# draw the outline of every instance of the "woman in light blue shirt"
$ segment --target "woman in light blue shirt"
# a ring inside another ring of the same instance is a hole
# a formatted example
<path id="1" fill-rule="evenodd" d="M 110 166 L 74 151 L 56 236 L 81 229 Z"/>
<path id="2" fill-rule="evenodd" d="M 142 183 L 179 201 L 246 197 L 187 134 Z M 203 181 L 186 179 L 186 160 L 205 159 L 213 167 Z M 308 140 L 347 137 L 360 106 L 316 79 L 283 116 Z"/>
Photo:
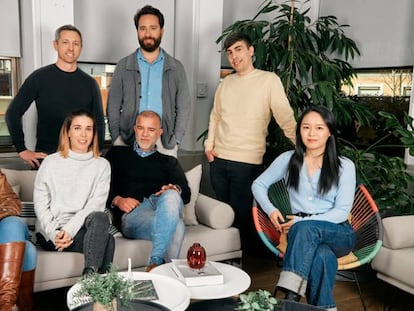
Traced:
<path id="1" fill-rule="evenodd" d="M 306 296 L 308 303 L 332 310 L 337 310 L 333 295 L 333 288 L 337 267 L 337 258 L 346 255 L 351 251 L 355 241 L 355 235 L 347 219 L 352 207 L 356 183 L 355 167 L 352 161 L 340 155 L 337 144 L 335 120 L 332 113 L 324 107 L 312 107 L 305 110 L 301 115 L 297 123 L 296 136 L 297 145 L 294 151 L 289 151 L 282 154 L 273 162 L 267 170 L 254 181 L 252 189 L 255 198 L 274 224 L 277 230 L 288 233 L 288 245 L 284 260 L 284 265 L 277 286 L 286 293 L 286 299 L 299 300 L 301 296 Z M 280 212 L 270 201 L 268 197 L 268 190 L 271 185 L 281 179 L 285 179 L 290 198 L 293 215 L 288 215 L 286 220 Z"/>

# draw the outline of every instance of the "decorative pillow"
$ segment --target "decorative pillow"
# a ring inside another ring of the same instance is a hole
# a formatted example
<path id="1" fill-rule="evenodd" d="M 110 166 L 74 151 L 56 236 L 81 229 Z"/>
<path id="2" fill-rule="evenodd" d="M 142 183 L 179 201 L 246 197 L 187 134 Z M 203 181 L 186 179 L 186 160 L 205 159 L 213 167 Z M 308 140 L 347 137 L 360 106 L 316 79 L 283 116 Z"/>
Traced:
<path id="1" fill-rule="evenodd" d="M 184 205 L 183 215 L 184 223 L 187 225 L 197 225 L 198 223 L 197 218 L 195 212 L 195 203 L 197 199 L 199 192 L 200 184 L 202 173 L 202 165 L 200 164 L 190 170 L 185 173 L 191 193 L 191 197 L 190 202 Z"/>

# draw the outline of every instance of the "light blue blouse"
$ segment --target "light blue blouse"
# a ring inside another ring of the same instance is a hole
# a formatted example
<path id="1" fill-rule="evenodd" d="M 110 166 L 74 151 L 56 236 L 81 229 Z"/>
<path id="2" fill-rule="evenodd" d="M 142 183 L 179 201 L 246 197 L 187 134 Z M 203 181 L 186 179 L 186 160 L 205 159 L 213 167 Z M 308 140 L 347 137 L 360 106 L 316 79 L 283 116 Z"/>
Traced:
<path id="1" fill-rule="evenodd" d="M 288 187 L 292 210 L 293 213 L 303 212 L 309 214 L 317 214 L 306 218 L 295 217 L 295 222 L 305 220 L 319 220 L 328 221 L 334 223 L 339 223 L 343 222 L 347 219 L 353 203 L 356 184 L 356 176 L 354 163 L 349 158 L 341 157 L 341 162 L 338 185 L 331 188 L 328 193 L 322 195 L 318 193 L 317 188 L 321 170 L 320 169 L 312 176 L 308 175 L 305 161 L 300 171 L 298 191 Z M 287 165 L 294 151 L 287 151 L 274 160 L 267 170 L 260 175 L 252 184 L 252 191 L 256 200 L 265 212 L 269 215 L 277 208 L 271 203 L 268 197 L 268 190 L 271 185 L 283 178 L 287 178 Z"/>

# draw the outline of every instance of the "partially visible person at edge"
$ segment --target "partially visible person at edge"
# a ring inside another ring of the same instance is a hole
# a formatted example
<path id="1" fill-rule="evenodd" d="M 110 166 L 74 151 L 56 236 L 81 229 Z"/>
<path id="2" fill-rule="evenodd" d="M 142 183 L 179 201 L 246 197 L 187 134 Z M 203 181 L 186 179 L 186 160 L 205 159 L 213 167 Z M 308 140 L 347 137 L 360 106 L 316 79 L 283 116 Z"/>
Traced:
<path id="1" fill-rule="evenodd" d="M 57 53 L 57 60 L 55 64 L 50 64 L 35 71 L 27 78 L 10 104 L 6 112 L 6 122 L 14 145 L 20 157 L 34 168 L 39 167 L 41 161 L 49 154 L 56 152 L 59 138 L 59 134 L 63 121 L 70 112 L 77 109 L 85 109 L 92 112 L 97 121 L 97 129 L 100 147 L 103 148 L 104 136 L 104 117 L 100 91 L 97 81 L 78 68 L 77 63 L 82 47 L 82 36 L 80 31 L 72 25 L 63 25 L 56 30 L 53 46 Z M 22 123 L 22 117 L 34 100 L 37 110 L 37 126 L 35 151 L 31 150 L 26 146 Z"/>
<path id="2" fill-rule="evenodd" d="M 157 143 L 158 151 L 165 154 L 177 157 L 178 147 L 184 136 L 190 116 L 191 100 L 187 79 L 182 63 L 171 56 L 159 46 L 164 32 L 164 16 L 159 10 L 148 5 L 137 11 L 134 17 L 134 21 L 140 46 L 137 50 L 119 61 L 115 70 L 109 91 L 107 109 L 109 128 L 114 145 L 134 145 L 134 125 L 136 117 L 140 112 L 148 110 L 156 112 L 162 119 L 163 134 Z"/>
<path id="3" fill-rule="evenodd" d="M 37 258 L 35 245 L 30 242 L 29 232 L 27 226 L 19 217 L 21 210 L 21 201 L 11 187 L 4 174 L 0 171 L 0 311 L 7 311 L 15 310 L 16 304 L 19 311 L 32 311 L 33 301 L 33 290 L 36 264 Z"/>
<path id="4" fill-rule="evenodd" d="M 354 163 L 340 154 L 337 144 L 336 127 L 333 115 L 329 110 L 323 107 L 312 107 L 305 110 L 299 118 L 296 133 L 297 144 L 295 150 L 283 153 L 271 164 L 269 168 L 254 181 L 252 188 L 254 196 L 262 208 L 269 216 L 276 229 L 288 234 L 288 243 L 282 269 L 277 286 L 286 293 L 286 299 L 299 301 L 305 295 L 308 303 L 329 310 L 337 310 L 333 295 L 333 289 L 338 264 L 337 258 L 347 255 L 352 249 L 356 238 L 353 230 L 347 219 L 352 207 L 356 183 L 356 176 Z M 268 197 L 268 190 L 271 185 L 281 179 L 285 179 L 290 198 L 292 213 L 284 218 L 280 212 L 270 201 Z"/>
<path id="5" fill-rule="evenodd" d="M 179 256 L 185 232 L 185 226 L 183 220 L 183 205 L 189 202 L 191 193 L 185 174 L 176 158 L 158 152 L 156 142 L 162 134 L 160 117 L 154 111 L 143 111 L 138 115 L 134 128 L 136 140 L 133 146 L 113 146 L 106 155 L 112 167 L 112 173 L 111 188 L 108 203 L 114 216 L 114 223 L 126 238 L 148 240 L 152 242 L 152 248 L 146 271 L 150 271 L 155 267 Z"/>
<path id="6" fill-rule="evenodd" d="M 210 165 L 210 174 L 212 186 L 218 200 L 228 203 L 235 210 L 235 218 L 234 225 L 240 229 L 242 246 L 243 251 L 255 251 L 257 243 L 251 212 L 253 197 L 251 191 L 251 185 L 253 181 L 263 170 L 262 166 L 266 145 L 267 130 L 272 114 L 285 135 L 293 142 L 296 123 L 293 111 L 290 106 L 283 87 L 279 78 L 275 73 L 255 69 L 253 64 L 254 48 L 249 37 L 242 33 L 230 33 L 224 42 L 224 48 L 229 62 L 236 72 L 227 76 L 219 85 L 216 91 L 213 108 L 211 112 L 208 130 L 208 137 L 205 142 L 205 154 Z"/>
<path id="7" fill-rule="evenodd" d="M 66 251 L 83 253 L 85 257 L 83 275 L 87 275 L 94 272 L 104 273 L 108 271 L 113 259 L 115 244 L 114 238 L 109 232 L 109 217 L 104 211 L 109 191 L 111 170 L 107 160 L 99 156 L 97 131 L 95 119 L 90 112 L 83 110 L 78 110 L 69 114 L 62 125 L 58 150 L 59 151 L 45 158 L 36 176 L 34 188 L 34 206 L 37 217 L 36 230 L 38 243 L 47 251 Z"/>

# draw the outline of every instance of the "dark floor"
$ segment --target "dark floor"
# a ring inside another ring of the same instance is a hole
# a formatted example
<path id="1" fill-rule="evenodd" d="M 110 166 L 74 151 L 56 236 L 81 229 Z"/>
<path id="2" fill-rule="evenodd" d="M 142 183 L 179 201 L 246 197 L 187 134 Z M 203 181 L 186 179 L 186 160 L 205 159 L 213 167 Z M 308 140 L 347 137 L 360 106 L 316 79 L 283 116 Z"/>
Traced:
<path id="1" fill-rule="evenodd" d="M 376 278 L 374 272 L 365 269 L 362 274 L 363 279 L 361 284 L 364 300 L 369 311 L 377 311 L 384 310 L 384 302 L 388 304 L 395 297 L 392 306 L 392 311 L 403 311 L 414 310 L 414 296 L 399 290 Z M 273 292 L 275 283 L 281 269 L 271 255 L 266 254 L 261 256 L 245 255 L 242 262 L 243 268 L 252 277 L 252 283 L 249 290 L 264 289 Z M 346 281 L 337 281 L 334 288 L 335 297 L 339 311 L 356 311 L 363 310 L 356 286 L 354 283 Z M 64 288 L 55 290 L 40 292 L 35 294 L 35 306 L 34 311 L 64 311 L 69 309 L 66 306 L 66 293 L 69 288 Z"/>

